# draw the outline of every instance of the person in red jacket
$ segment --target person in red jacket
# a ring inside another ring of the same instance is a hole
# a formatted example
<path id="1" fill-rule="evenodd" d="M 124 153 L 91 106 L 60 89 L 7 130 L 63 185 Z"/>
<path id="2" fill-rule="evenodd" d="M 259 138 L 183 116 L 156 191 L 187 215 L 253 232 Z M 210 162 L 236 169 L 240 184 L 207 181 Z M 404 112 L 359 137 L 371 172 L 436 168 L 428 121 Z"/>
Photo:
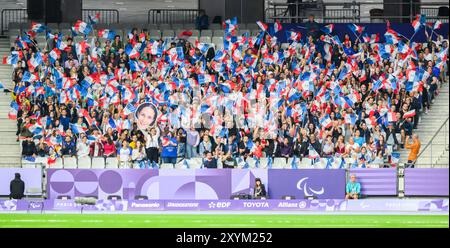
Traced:
<path id="1" fill-rule="evenodd" d="M 103 151 L 104 151 L 103 155 L 106 157 L 112 157 L 116 156 L 116 148 L 114 143 L 110 136 L 106 136 L 103 141 Z"/>

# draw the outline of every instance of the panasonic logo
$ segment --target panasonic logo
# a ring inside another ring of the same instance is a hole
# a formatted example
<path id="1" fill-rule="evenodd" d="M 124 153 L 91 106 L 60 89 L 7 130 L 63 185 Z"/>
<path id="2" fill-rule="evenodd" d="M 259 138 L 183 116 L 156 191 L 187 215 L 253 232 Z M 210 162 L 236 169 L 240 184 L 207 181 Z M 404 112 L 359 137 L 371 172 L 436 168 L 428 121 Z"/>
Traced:
<path id="1" fill-rule="evenodd" d="M 160 207 L 160 204 L 156 202 L 154 203 L 138 203 L 132 202 L 131 207 L 140 208 L 156 208 Z"/>

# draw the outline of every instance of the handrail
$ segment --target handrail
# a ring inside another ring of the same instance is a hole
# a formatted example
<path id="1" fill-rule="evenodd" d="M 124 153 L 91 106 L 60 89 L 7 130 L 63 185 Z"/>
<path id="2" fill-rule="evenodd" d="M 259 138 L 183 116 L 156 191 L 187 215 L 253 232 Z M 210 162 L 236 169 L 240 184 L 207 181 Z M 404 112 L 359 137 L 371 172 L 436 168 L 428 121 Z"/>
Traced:
<path id="1" fill-rule="evenodd" d="M 417 161 L 424 152 L 431 144 L 436 137 L 444 126 L 446 126 L 447 122 L 449 121 L 449 117 L 447 117 L 447 118 L 444 122 L 435 133 L 427 144 L 422 150 L 417 157 L 416 160 Z"/>
<path id="2" fill-rule="evenodd" d="M 147 13 L 147 24 L 172 24 L 179 23 L 194 22 L 199 13 L 203 9 L 149 9 Z"/>

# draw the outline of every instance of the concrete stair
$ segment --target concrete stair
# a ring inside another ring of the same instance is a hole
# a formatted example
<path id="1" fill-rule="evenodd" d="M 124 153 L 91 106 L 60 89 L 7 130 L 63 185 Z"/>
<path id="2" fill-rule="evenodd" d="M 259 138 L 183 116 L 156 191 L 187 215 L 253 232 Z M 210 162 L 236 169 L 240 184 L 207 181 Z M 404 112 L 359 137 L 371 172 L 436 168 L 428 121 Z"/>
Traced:
<path id="1" fill-rule="evenodd" d="M 426 148 L 426 146 L 430 141 L 449 116 L 449 83 L 444 83 L 440 89 L 439 95 L 435 97 L 434 103 L 431 106 L 429 113 L 427 114 L 422 113 L 418 126 L 418 129 L 414 130 L 414 133 L 418 134 L 421 142 L 421 152 L 423 152 L 416 162 L 416 167 L 420 168 L 439 167 L 443 167 L 448 168 L 449 157 L 449 122 L 444 126 L 434 138 L 431 145 Z M 406 163 L 410 149 L 400 149 L 400 163 Z"/>
<path id="2" fill-rule="evenodd" d="M 21 159 L 21 148 L 18 141 L 16 141 L 17 137 L 16 135 L 17 127 L 16 121 L 9 120 L 7 116 L 10 108 L 11 97 L 11 93 L 4 93 L 2 88 L 0 91 L 0 167 L 20 167 Z M 12 89 L 13 85 L 11 78 L 12 74 L 12 68 L 10 65 L 6 65 L 0 64 L 0 80 L 5 87 L 6 88 Z M 8 55 L 10 50 L 10 46 L 9 39 L 3 37 L 0 41 L 0 57 L 2 58 Z"/>

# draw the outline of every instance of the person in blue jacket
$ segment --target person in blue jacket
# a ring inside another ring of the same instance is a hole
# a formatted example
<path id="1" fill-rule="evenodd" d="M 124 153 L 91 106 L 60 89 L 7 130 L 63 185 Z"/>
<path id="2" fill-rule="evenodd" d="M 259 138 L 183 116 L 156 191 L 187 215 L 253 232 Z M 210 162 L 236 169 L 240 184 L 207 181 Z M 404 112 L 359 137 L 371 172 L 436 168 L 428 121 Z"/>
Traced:
<path id="1" fill-rule="evenodd" d="M 350 176 L 350 181 L 347 183 L 346 188 L 346 195 L 345 199 L 356 199 L 360 198 L 361 186 L 359 182 L 356 182 L 356 177 L 354 174 Z"/>
<path id="2" fill-rule="evenodd" d="M 163 160 L 164 163 L 171 163 L 175 166 L 177 158 L 178 143 L 176 137 L 173 136 L 171 132 L 168 132 L 168 134 L 162 138 L 162 152 L 161 156 Z"/>

